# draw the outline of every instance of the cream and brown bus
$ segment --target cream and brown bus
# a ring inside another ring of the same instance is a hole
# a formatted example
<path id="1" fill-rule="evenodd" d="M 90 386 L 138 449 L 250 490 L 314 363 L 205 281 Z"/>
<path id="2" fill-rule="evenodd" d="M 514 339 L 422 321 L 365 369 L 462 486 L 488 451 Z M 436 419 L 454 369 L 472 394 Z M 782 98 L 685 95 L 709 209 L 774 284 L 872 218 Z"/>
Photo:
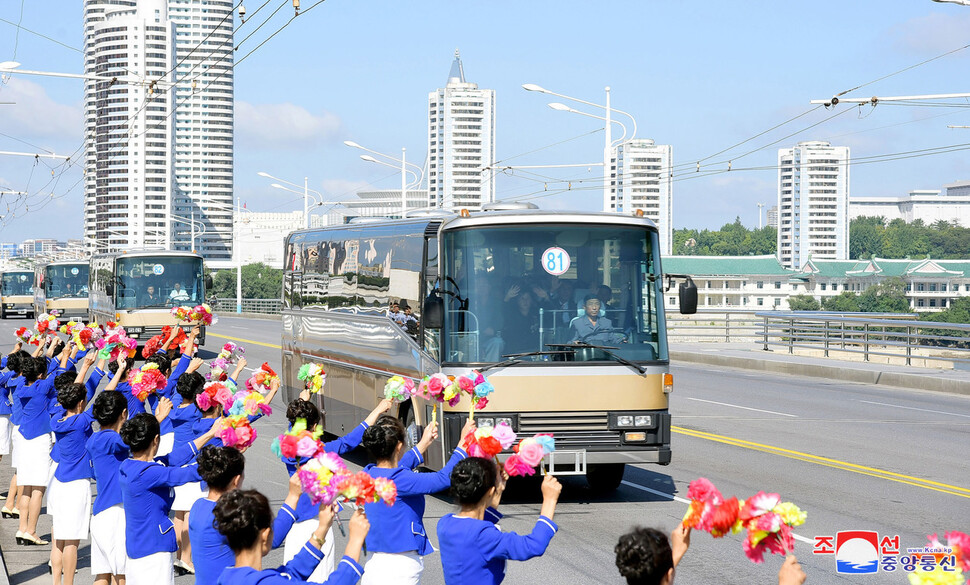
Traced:
<path id="1" fill-rule="evenodd" d="M 27 318 L 34 318 L 33 295 L 34 274 L 32 270 L 23 270 L 11 269 L 0 272 L 0 318 L 5 319 L 10 316 L 17 315 Z"/>
<path id="2" fill-rule="evenodd" d="M 480 212 L 428 212 L 423 216 L 359 223 L 293 232 L 286 240 L 282 329 L 283 382 L 291 400 L 302 385 L 295 375 L 303 362 L 319 362 L 327 372 L 327 383 L 320 397 L 328 433 L 341 434 L 351 430 L 379 400 L 387 377 L 397 374 L 417 379 L 431 373 L 462 374 L 473 368 L 484 371 L 495 388 L 487 408 L 475 415 L 480 425 L 507 421 L 519 435 L 554 432 L 558 448 L 553 461 L 555 473 L 585 474 L 594 489 L 611 489 L 620 484 L 625 464 L 671 462 L 669 396 L 672 390 L 663 302 L 663 280 L 657 227 L 646 218 L 613 214 L 539 211 L 530 205 L 493 205 Z M 428 467 L 440 467 L 455 444 L 468 410 L 467 401 L 453 408 L 416 400 L 401 404 L 399 413 L 413 441 L 435 407 L 440 408 L 441 439 L 427 456 Z"/>
<path id="3" fill-rule="evenodd" d="M 56 310 L 60 321 L 65 322 L 70 320 L 87 322 L 89 318 L 89 261 L 59 261 L 35 266 L 33 293 L 34 313 L 39 314 Z"/>
<path id="4" fill-rule="evenodd" d="M 204 265 L 202 256 L 190 252 L 155 250 L 132 250 L 93 255 L 90 264 L 90 316 L 101 324 L 111 321 L 119 323 L 131 337 L 142 342 L 160 333 L 163 326 L 177 324 L 170 312 L 172 307 L 185 305 L 194 306 L 205 302 L 207 286 L 211 286 L 211 277 L 204 277 Z M 198 342 L 204 343 L 204 328 Z"/>

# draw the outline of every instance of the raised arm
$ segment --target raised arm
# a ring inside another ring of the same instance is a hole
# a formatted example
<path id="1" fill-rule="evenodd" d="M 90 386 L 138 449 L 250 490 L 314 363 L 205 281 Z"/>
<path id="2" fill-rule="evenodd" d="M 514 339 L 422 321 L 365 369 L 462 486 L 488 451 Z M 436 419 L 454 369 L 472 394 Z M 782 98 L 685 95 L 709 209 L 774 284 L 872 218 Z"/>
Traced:
<path id="1" fill-rule="evenodd" d="M 371 426 L 375 424 L 379 416 L 388 412 L 393 404 L 392 400 L 384 398 L 378 404 L 368 415 L 363 421 L 367 426 Z"/>
<path id="2" fill-rule="evenodd" d="M 123 355 L 119 355 L 117 362 L 118 362 L 119 366 L 116 372 L 107 385 L 104 391 L 116 390 L 122 378 L 125 376 L 127 368 L 127 360 Z"/>
<path id="3" fill-rule="evenodd" d="M 246 359 L 243 357 L 241 357 L 230 377 L 234 383 L 238 385 L 239 375 L 244 369 L 247 363 Z"/>
<path id="4" fill-rule="evenodd" d="M 174 341 L 178 334 L 180 328 L 177 324 L 176 326 L 172 327 L 170 333 L 168 337 L 158 351 L 161 352 L 167 352 L 171 345 Z"/>

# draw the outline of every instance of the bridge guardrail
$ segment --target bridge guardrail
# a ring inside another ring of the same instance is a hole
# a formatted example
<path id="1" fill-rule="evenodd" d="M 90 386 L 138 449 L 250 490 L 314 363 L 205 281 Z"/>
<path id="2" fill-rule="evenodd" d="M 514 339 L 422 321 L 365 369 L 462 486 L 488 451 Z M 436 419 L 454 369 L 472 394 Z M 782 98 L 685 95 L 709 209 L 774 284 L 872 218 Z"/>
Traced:
<path id="1" fill-rule="evenodd" d="M 282 301 L 279 299 L 250 299 L 242 298 L 241 313 L 248 313 L 272 315 L 277 315 L 281 314 L 282 308 Z M 218 298 L 210 300 L 214 311 L 226 313 L 235 313 L 237 309 L 237 299 L 233 298 Z"/>

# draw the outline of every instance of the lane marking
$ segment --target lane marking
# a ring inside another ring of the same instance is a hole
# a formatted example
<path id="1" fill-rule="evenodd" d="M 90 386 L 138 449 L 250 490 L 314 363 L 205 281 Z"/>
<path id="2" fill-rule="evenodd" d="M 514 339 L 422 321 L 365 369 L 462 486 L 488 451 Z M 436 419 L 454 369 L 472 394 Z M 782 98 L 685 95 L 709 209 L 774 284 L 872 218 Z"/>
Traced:
<path id="1" fill-rule="evenodd" d="M 702 402 L 752 411 L 772 414 L 794 418 L 798 418 L 798 416 L 790 414 L 773 411 L 741 406 L 732 404 L 696 398 L 686 397 L 687 400 Z"/>
<path id="2" fill-rule="evenodd" d="M 257 345 L 277 349 L 281 349 L 282 346 L 263 342 L 247 339 L 228 336 L 207 332 L 206 335 L 217 338 L 224 339 L 232 341 L 241 342 L 252 345 Z"/>
<path id="3" fill-rule="evenodd" d="M 970 499 L 970 489 L 865 466 L 758 443 L 672 425 L 671 431 L 679 434 L 772 454 L 851 472 L 905 484 Z M 246 339 L 207 333 L 213 337 L 278 349 L 282 346 Z M 774 413 L 792 417 L 796 416 L 782 413 Z"/>
<path id="4" fill-rule="evenodd" d="M 961 414 L 942 411 L 897 405 L 888 403 L 876 402 L 874 401 L 858 400 L 860 402 L 870 404 L 917 411 L 955 416 L 965 418 L 970 418 L 970 415 Z"/>
<path id="5" fill-rule="evenodd" d="M 690 500 L 647 487 L 629 481 L 623 480 L 621 484 L 646 492 L 663 497 L 685 504 L 690 504 Z M 792 533 L 792 534 L 795 539 L 805 543 L 814 544 L 814 540 Z"/>
<path id="6" fill-rule="evenodd" d="M 671 430 L 675 433 L 775 455 L 887 480 L 970 499 L 970 489 L 875 468 L 768 445 L 753 442 L 717 434 L 694 430 L 672 425 Z"/>

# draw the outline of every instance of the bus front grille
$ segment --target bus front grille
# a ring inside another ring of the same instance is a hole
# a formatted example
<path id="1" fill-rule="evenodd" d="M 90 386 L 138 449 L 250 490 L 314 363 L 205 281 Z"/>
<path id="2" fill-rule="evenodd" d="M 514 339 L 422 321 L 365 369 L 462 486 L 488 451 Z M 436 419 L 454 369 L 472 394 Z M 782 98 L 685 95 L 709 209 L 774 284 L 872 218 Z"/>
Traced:
<path id="1" fill-rule="evenodd" d="M 620 445 L 620 432 L 608 430 L 608 417 L 606 412 L 579 412 L 537 413 L 528 412 L 519 414 L 519 436 L 524 437 L 539 433 L 553 433 L 557 448 L 569 449 L 574 448 L 583 448 L 590 449 L 616 447 Z"/>

